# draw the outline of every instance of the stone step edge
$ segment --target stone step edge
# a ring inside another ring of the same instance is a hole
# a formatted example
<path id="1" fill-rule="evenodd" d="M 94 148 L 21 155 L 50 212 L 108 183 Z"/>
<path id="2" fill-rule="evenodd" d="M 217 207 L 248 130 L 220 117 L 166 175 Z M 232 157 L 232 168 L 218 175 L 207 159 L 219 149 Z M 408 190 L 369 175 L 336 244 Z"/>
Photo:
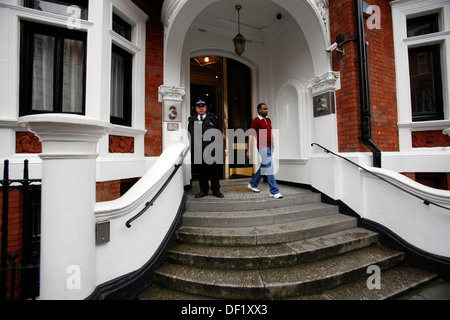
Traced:
<path id="1" fill-rule="evenodd" d="M 251 245 L 274 244 L 296 241 L 319 236 L 329 233 L 333 233 L 358 226 L 356 218 L 340 214 L 336 214 L 327 216 L 288 223 L 265 226 L 248 227 L 238 228 L 214 228 L 192 227 L 181 227 L 177 232 L 177 240 L 181 243 L 201 244 L 223 246 L 242 246 Z"/>
<path id="2" fill-rule="evenodd" d="M 379 300 L 396 299 L 405 295 L 437 279 L 438 275 L 431 272 L 407 265 L 404 263 L 396 267 L 381 272 L 379 279 L 372 273 L 356 281 L 324 292 L 298 297 L 289 298 L 289 300 Z M 369 279 L 370 275 L 374 277 Z"/>
<path id="3" fill-rule="evenodd" d="M 279 208 L 273 208 L 247 211 L 212 211 L 192 212 L 188 211 L 184 213 L 182 218 L 183 226 L 214 227 L 242 227 L 259 226 L 267 224 L 273 224 L 279 220 L 279 223 L 286 222 L 293 222 L 297 220 L 303 220 L 311 218 L 315 216 L 321 216 L 335 214 L 339 213 L 339 207 L 321 203 L 310 203 L 306 204 Z"/>
<path id="4" fill-rule="evenodd" d="M 372 260 L 361 262 L 356 266 L 348 266 L 343 270 L 333 270 L 332 274 L 326 275 L 326 271 L 320 270 L 316 263 L 324 263 L 336 264 L 336 257 L 293 267 L 270 269 L 266 271 L 262 270 L 239 270 L 239 272 L 228 272 L 231 270 L 221 270 L 191 267 L 187 269 L 181 266 L 168 263 L 155 272 L 155 283 L 159 285 L 193 294 L 222 299 L 283 299 L 312 293 L 323 290 L 328 290 L 340 285 L 352 282 L 364 276 L 368 267 L 375 264 L 383 270 L 389 269 L 399 264 L 403 259 L 403 253 L 398 252 L 375 245 L 380 250 L 385 252 L 382 257 L 371 256 Z M 314 278 L 303 281 L 298 279 L 294 281 L 287 280 L 282 283 L 277 279 L 266 281 L 271 277 L 265 272 L 270 272 L 274 275 L 285 274 L 291 274 L 291 270 L 295 270 L 308 272 L 308 268 L 315 270 Z M 340 260 L 347 259 L 351 261 L 355 256 L 368 254 L 371 247 L 350 252 L 340 256 Z M 202 279 L 190 279 L 172 274 L 166 273 L 166 269 L 185 271 L 197 277 L 202 274 Z M 229 276 L 239 276 L 239 283 L 246 282 L 243 286 L 217 281 L 220 277 L 225 278 Z M 208 277 L 213 278 L 215 282 L 211 283 L 203 281 Z M 259 274 L 259 279 L 255 279 L 256 274 Z"/>
<path id="5" fill-rule="evenodd" d="M 243 247 L 215 247 L 200 245 L 178 244 L 167 251 L 167 258 L 170 262 L 208 268 L 247 269 L 259 269 L 280 267 L 315 261 L 354 250 L 369 246 L 378 242 L 378 234 L 368 230 L 360 228 L 354 228 L 334 233 L 284 244 Z M 277 253 L 276 255 L 270 254 L 265 250 L 267 247 L 275 249 Z M 243 249 L 247 250 L 245 255 L 235 253 Z M 190 248 L 195 252 L 184 251 Z M 224 257 L 224 251 L 228 253 Z M 261 255 L 259 251 L 263 251 Z M 217 253 L 214 253 L 215 248 Z"/>
<path id="6" fill-rule="evenodd" d="M 187 293 L 166 287 L 154 284 L 152 286 L 141 292 L 136 296 L 137 300 L 147 301 L 152 300 L 156 300 L 160 301 L 165 300 L 218 300 L 213 298 L 199 295 L 195 295 Z"/>
<path id="7" fill-rule="evenodd" d="M 409 272 L 417 273 L 418 269 L 413 267 L 406 266 L 403 264 L 384 271 L 381 277 L 381 289 L 368 289 L 367 284 L 367 277 L 362 278 L 354 282 L 320 293 L 288 298 L 285 300 L 366 300 L 380 300 L 397 299 L 438 279 L 438 275 L 419 269 L 424 275 L 411 279 Z M 138 295 L 136 299 L 143 300 L 214 300 L 214 298 L 198 295 L 190 294 L 154 284 L 153 286 L 145 290 Z M 407 277 L 399 277 L 399 273 L 408 275 Z M 382 285 L 384 282 L 388 282 L 389 286 Z"/>
<path id="8" fill-rule="evenodd" d="M 320 194 L 309 192 L 304 193 L 286 195 L 281 199 L 275 199 L 269 196 L 257 198 L 248 198 L 218 199 L 220 198 L 212 199 L 209 198 L 195 199 L 188 198 L 186 205 L 186 211 L 195 211 L 193 212 L 202 211 L 233 211 L 256 210 L 270 208 L 278 208 L 298 205 L 310 203 L 321 203 L 321 198 Z"/>

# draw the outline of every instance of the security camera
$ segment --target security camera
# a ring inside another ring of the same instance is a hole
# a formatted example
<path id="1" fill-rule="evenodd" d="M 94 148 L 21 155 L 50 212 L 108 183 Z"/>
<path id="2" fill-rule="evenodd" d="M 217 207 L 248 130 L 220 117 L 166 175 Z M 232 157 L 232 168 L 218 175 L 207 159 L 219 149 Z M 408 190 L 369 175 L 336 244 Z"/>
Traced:
<path id="1" fill-rule="evenodd" d="M 335 50 L 337 47 L 338 45 L 335 41 L 333 44 L 326 48 L 327 53 L 328 52 L 331 52 Z"/>
<path id="2" fill-rule="evenodd" d="M 326 51 L 330 53 L 334 51 L 336 51 L 342 53 L 344 52 L 340 47 L 337 42 L 334 42 L 334 43 L 330 45 L 330 46 L 325 49 Z"/>

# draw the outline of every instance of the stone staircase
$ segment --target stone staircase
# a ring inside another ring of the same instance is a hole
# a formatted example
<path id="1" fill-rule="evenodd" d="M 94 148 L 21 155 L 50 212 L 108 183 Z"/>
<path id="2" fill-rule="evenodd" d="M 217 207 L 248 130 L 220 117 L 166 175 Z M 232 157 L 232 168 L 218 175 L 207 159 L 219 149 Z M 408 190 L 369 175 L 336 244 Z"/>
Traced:
<path id="1" fill-rule="evenodd" d="M 210 196 L 200 199 L 193 198 L 199 190 L 195 187 L 188 193 L 187 210 L 183 217 L 183 223 L 177 234 L 177 242 L 167 253 L 167 262 L 155 272 L 153 286 L 140 294 L 137 298 L 150 300 L 175 299 L 384 299 L 397 296 L 437 278 L 435 274 L 405 265 L 403 253 L 384 247 L 378 243 L 378 234 L 358 227 L 356 218 L 340 214 L 336 206 L 321 203 L 319 194 L 307 190 L 281 185 L 280 190 L 284 199 L 274 199 L 268 196 L 268 185 L 260 184 L 261 193 L 253 193 L 246 188 L 248 179 L 221 183 L 225 199 L 220 199 Z M 367 288 L 367 278 L 373 274 L 367 270 L 373 264 L 381 269 L 381 289 L 371 289 Z"/>

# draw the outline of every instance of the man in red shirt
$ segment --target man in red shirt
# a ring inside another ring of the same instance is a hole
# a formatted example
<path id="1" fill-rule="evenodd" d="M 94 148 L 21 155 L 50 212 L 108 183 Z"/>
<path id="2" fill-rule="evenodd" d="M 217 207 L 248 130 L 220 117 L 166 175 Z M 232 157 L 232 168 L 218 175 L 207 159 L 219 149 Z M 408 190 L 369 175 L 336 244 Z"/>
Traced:
<path id="1" fill-rule="evenodd" d="M 247 157 L 251 157 L 251 151 L 254 138 L 256 137 L 257 147 L 262 159 L 260 168 L 253 176 L 251 181 L 248 186 L 248 188 L 255 192 L 261 192 L 257 188 L 260 182 L 262 175 L 266 175 L 270 188 L 270 196 L 278 199 L 284 197 L 279 193 L 279 189 L 275 179 L 274 174 L 272 159 L 273 141 L 271 120 L 267 118 L 268 112 L 268 106 L 264 103 L 262 103 L 257 106 L 258 116 L 252 122 L 249 132 L 249 142 L 248 146 Z"/>

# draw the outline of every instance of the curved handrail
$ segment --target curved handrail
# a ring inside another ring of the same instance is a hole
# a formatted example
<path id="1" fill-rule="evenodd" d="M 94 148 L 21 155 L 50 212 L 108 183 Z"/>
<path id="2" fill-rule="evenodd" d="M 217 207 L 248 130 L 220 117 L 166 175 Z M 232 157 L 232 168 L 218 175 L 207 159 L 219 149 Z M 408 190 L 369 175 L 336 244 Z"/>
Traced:
<path id="1" fill-rule="evenodd" d="M 174 169 L 170 175 L 162 186 L 151 200 L 145 204 L 144 208 L 138 213 L 127 221 L 126 222 L 125 224 L 127 228 L 131 228 L 131 223 L 137 219 L 145 213 L 154 203 L 162 193 L 167 186 L 175 175 L 180 167 L 181 167 L 185 157 L 189 148 L 185 148 L 180 157 L 180 161 L 176 164 L 175 163 Z"/>
<path id="2" fill-rule="evenodd" d="M 423 201 L 424 205 L 429 205 L 431 204 L 444 209 L 449 210 L 450 210 L 450 208 L 443 206 L 418 195 L 392 182 L 373 172 L 346 158 L 331 151 L 317 143 L 311 143 L 311 147 L 315 145 L 319 147 L 325 151 L 326 153 L 330 153 L 335 156 L 340 158 L 358 167 L 364 171 L 377 178 L 404 192 Z"/>

